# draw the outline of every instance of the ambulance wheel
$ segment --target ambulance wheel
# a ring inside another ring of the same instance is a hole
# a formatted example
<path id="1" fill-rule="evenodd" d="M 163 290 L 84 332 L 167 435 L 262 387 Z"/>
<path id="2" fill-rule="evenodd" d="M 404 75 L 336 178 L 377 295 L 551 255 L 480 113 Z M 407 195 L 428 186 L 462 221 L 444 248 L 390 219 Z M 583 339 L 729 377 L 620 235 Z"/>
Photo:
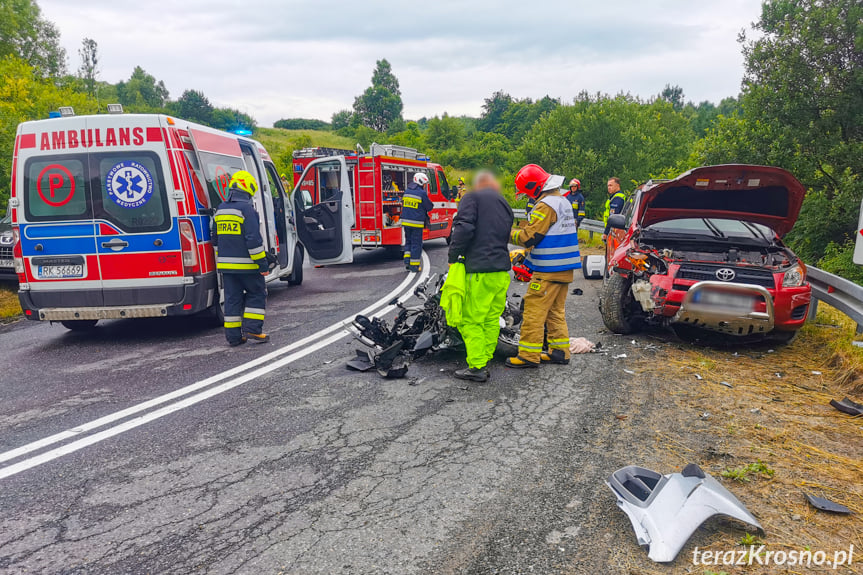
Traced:
<path id="1" fill-rule="evenodd" d="M 99 320 L 68 320 L 59 322 L 66 328 L 71 331 L 75 331 L 79 332 L 88 331 L 94 328 L 97 324 Z"/>
<path id="2" fill-rule="evenodd" d="M 304 252 L 300 245 L 296 245 L 294 253 L 293 267 L 290 275 L 288 279 L 288 284 L 292 286 L 298 286 L 302 284 L 303 280 L 303 274 Z"/>

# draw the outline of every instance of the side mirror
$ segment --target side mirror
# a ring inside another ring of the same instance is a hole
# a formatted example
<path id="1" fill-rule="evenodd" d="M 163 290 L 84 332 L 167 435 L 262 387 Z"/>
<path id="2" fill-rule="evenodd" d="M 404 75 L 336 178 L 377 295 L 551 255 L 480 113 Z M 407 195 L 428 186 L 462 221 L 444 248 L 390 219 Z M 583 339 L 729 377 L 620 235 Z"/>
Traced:
<path id="1" fill-rule="evenodd" d="M 615 229 L 619 229 L 621 230 L 626 229 L 626 219 L 625 215 L 621 214 L 611 214 L 608 219 L 608 224 L 610 228 Z"/>

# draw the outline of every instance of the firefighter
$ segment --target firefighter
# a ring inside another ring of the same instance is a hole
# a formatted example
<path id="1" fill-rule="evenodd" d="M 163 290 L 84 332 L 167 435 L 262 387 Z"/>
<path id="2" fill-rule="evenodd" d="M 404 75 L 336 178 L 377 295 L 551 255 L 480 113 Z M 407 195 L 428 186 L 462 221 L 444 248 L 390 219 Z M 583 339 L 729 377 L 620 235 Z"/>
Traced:
<path id="1" fill-rule="evenodd" d="M 605 228 L 601 239 L 605 241 L 610 230 L 608 223 L 608 219 L 611 214 L 618 214 L 622 213 L 625 203 L 626 197 L 620 188 L 620 178 L 616 177 L 612 177 L 607 181 L 608 198 L 606 201 L 603 216 L 603 221 Z"/>
<path id="2" fill-rule="evenodd" d="M 256 180 L 249 172 L 241 170 L 233 174 L 229 184 L 229 198 L 220 205 L 214 217 L 212 239 L 213 246 L 216 251 L 217 267 L 221 277 L 224 290 L 224 323 L 226 339 L 231 347 L 243 344 L 248 340 L 258 343 L 269 342 L 269 336 L 263 333 L 267 292 L 264 276 L 269 273 L 269 262 L 260 231 L 259 217 L 252 203 L 252 198 L 259 188 Z"/>
<path id="3" fill-rule="evenodd" d="M 582 221 L 586 217 L 585 204 L 585 198 L 581 190 L 581 182 L 576 178 L 572 178 L 569 183 L 569 191 L 566 197 L 570 201 L 576 221 L 576 226 L 579 227 Z"/>
<path id="4" fill-rule="evenodd" d="M 413 181 L 407 187 L 402 197 L 402 212 L 400 221 L 404 231 L 405 242 L 404 259 L 406 269 L 415 273 L 420 271 L 423 240 L 423 232 L 429 212 L 433 209 L 434 205 L 427 192 L 426 187 L 429 183 L 429 177 L 421 172 L 414 174 Z"/>
<path id="5" fill-rule="evenodd" d="M 515 178 L 516 194 L 525 194 L 536 200 L 525 225 L 512 233 L 511 242 L 529 249 L 525 265 L 534 272 L 524 298 L 524 317 L 520 337 L 518 355 L 507 360 L 506 365 L 515 368 L 536 368 L 542 363 L 568 364 L 570 360 L 569 338 L 565 315 L 565 305 L 569 284 L 574 280 L 573 271 L 581 267 L 576 223 L 571 204 L 561 195 L 559 188 L 564 181 L 562 176 L 551 175 L 537 165 L 529 164 L 519 171 Z M 548 352 L 543 352 L 544 331 L 547 327 Z"/>
<path id="6" fill-rule="evenodd" d="M 455 199 L 456 203 L 460 203 L 461 200 L 464 196 L 467 191 L 466 185 L 464 179 L 460 176 L 457 183 L 457 187 L 458 191 Z"/>

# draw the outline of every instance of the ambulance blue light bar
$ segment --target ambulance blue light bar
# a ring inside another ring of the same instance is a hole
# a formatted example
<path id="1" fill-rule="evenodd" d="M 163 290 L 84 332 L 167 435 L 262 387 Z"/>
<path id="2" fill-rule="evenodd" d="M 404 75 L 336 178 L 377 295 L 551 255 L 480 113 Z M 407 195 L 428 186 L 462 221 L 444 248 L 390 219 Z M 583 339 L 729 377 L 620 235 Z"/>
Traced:
<path id="1" fill-rule="evenodd" d="M 231 132 L 237 135 L 246 136 L 251 136 L 253 132 L 251 130 L 245 129 L 238 129 Z"/>

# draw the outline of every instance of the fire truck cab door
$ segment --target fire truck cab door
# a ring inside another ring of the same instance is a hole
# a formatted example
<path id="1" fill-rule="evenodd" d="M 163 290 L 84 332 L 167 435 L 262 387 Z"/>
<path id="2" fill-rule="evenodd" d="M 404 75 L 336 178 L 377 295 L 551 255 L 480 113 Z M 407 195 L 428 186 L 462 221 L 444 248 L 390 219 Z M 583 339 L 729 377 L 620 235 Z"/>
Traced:
<path id="1" fill-rule="evenodd" d="M 349 263 L 353 261 L 353 251 L 351 231 L 354 221 L 354 210 L 352 194 L 352 185 L 344 156 L 319 158 L 310 163 L 300 177 L 291 195 L 291 204 L 294 209 L 298 237 L 308 253 L 310 262 L 315 265 Z"/>

